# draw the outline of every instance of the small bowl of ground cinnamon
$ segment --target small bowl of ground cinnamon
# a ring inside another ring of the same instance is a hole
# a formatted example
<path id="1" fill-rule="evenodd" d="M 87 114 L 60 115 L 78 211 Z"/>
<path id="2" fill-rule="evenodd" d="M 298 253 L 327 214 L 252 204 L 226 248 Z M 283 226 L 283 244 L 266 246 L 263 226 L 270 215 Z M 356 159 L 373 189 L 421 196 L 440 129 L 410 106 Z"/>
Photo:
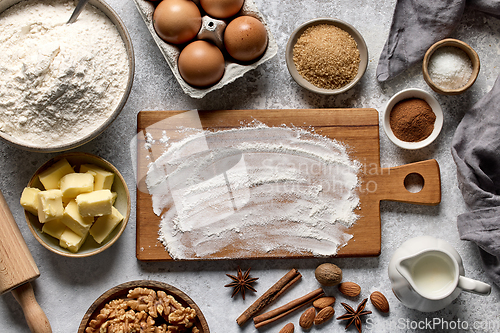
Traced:
<path id="1" fill-rule="evenodd" d="M 443 113 L 440 105 L 436 99 L 430 94 L 424 90 L 412 88 L 401 91 L 392 97 L 387 104 L 383 118 L 383 128 L 389 139 L 398 146 L 405 149 L 420 149 L 429 145 L 438 137 L 443 125 Z"/>
<path id="2" fill-rule="evenodd" d="M 313 92 L 326 95 L 334 95 L 346 92 L 359 82 L 366 70 L 368 59 L 368 49 L 362 36 L 351 24 L 332 18 L 317 18 L 304 23 L 294 30 L 289 39 L 285 56 L 287 67 L 293 79 L 302 87 Z"/>

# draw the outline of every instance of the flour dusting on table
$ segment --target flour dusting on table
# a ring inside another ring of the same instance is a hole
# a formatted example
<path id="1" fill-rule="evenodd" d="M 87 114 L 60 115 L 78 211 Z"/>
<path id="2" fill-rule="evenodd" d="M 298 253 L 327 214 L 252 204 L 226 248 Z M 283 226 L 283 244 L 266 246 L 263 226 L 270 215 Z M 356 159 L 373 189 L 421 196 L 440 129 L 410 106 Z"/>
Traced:
<path id="1" fill-rule="evenodd" d="M 294 127 L 272 127 L 256 122 L 236 129 L 213 131 L 183 129 L 186 138 L 176 142 L 162 141 L 168 149 L 148 167 L 146 183 L 152 198 L 154 214 L 161 216 L 159 238 L 173 259 L 221 258 L 229 251 L 232 257 L 244 257 L 276 250 L 299 254 L 311 253 L 316 256 L 328 256 L 336 254 L 338 248 L 344 246 L 352 236 L 345 231 L 359 218 L 355 211 L 359 205 L 359 199 L 356 193 L 360 163 L 350 158 L 345 145 L 307 130 Z"/>

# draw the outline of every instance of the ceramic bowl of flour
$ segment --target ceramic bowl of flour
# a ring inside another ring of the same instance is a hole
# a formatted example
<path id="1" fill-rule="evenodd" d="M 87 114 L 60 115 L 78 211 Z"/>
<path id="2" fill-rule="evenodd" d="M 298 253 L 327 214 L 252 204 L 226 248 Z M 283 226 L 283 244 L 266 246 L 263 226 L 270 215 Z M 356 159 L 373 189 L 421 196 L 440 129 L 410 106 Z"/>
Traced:
<path id="1" fill-rule="evenodd" d="M 54 152 L 68 150 L 89 142 L 105 130 L 117 117 L 127 101 L 133 81 L 135 64 L 131 39 L 123 22 L 113 9 L 102 0 L 90 0 L 76 22 L 72 24 L 63 24 L 69 19 L 76 3 L 71 0 L 6 0 L 0 2 L 0 35 L 2 40 L 7 41 L 0 44 L 1 94 L 5 97 L 0 107 L 0 138 L 21 149 L 39 152 Z"/>

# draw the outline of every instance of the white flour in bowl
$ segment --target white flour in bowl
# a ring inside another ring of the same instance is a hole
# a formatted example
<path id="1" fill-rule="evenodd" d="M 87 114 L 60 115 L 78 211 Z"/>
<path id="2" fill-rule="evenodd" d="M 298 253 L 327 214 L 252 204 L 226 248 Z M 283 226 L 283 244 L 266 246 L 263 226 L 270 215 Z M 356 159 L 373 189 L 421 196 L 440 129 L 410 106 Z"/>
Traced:
<path id="1" fill-rule="evenodd" d="M 118 30 L 106 15 L 93 6 L 87 5 L 75 23 L 66 24 L 75 6 L 74 1 L 60 0 L 48 0 L 40 1 L 28 0 L 13 6 L 0 14 L 0 130 L 30 146 L 41 147 L 50 147 L 70 143 L 89 134 L 103 123 L 112 113 L 119 103 L 126 89 L 129 72 L 129 67 L 126 49 Z"/>
<path id="2" fill-rule="evenodd" d="M 148 166 L 146 181 L 152 199 L 154 213 L 161 217 L 160 239 L 173 259 L 222 258 L 228 249 L 232 257 L 247 257 L 277 250 L 297 254 L 311 253 L 317 256 L 332 256 L 353 237 L 345 232 L 358 218 L 356 211 L 360 202 L 356 192 L 359 182 L 357 175 L 360 169 L 360 163 L 350 158 L 344 145 L 325 137 L 299 128 L 284 127 L 270 127 L 259 123 L 231 130 L 186 132 L 185 139 L 167 144 L 168 148 L 163 154 Z"/>

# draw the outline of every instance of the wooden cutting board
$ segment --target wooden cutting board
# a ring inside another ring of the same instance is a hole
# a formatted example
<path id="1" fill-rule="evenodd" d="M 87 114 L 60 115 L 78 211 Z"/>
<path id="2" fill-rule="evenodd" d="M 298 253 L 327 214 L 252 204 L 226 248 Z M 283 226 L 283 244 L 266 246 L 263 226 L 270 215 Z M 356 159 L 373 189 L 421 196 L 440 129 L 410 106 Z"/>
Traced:
<path id="1" fill-rule="evenodd" d="M 374 256 L 381 254 L 381 238 L 380 201 L 387 200 L 430 205 L 438 204 L 441 198 L 439 166 L 434 159 L 391 168 L 380 168 L 379 139 L 379 115 L 376 109 L 276 109 L 274 110 L 231 110 L 199 111 L 199 118 L 204 129 L 225 129 L 241 127 L 241 124 L 257 120 L 271 126 L 291 125 L 305 127 L 313 127 L 317 133 L 344 143 L 349 146 L 351 158 L 358 160 L 363 166 L 359 175 L 362 183 L 358 191 L 360 202 L 359 219 L 349 231 L 353 236 L 346 246 L 338 250 L 337 257 Z M 176 126 L 192 127 L 196 125 L 186 111 L 143 111 L 138 113 L 137 160 L 137 177 L 138 181 L 137 202 L 136 255 L 139 260 L 173 260 L 158 239 L 160 217 L 153 213 L 151 198 L 144 183 L 149 163 L 163 154 L 164 148 L 157 144 L 147 145 L 146 134 L 151 134 L 153 138 L 160 138 L 165 134 L 175 139 Z M 410 192 L 404 185 L 405 178 L 411 174 L 420 175 L 423 179 L 423 188 L 417 193 Z M 305 257 L 297 254 L 276 252 L 268 253 L 264 252 L 251 257 L 252 259 L 263 258 Z M 224 258 L 233 258 L 230 253 L 226 253 Z M 178 117 L 161 122 L 175 115 Z"/>

